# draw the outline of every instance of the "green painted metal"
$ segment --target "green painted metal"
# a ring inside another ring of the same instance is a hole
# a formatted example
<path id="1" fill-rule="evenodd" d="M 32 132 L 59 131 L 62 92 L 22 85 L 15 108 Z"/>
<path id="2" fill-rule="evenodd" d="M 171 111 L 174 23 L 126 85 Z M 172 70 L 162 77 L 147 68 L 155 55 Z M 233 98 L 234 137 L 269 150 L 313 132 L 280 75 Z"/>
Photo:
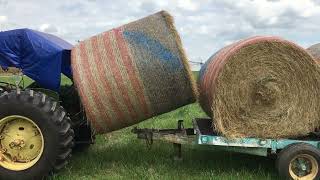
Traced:
<path id="1" fill-rule="evenodd" d="M 271 139 L 249 138 L 239 138 L 229 139 L 225 137 L 220 136 L 206 135 L 197 134 L 196 143 L 200 145 L 212 145 L 224 150 L 256 155 L 263 156 L 267 156 L 268 154 L 268 150 L 270 149 L 272 153 L 276 153 L 277 150 L 280 150 L 291 144 L 298 143 L 306 143 L 320 149 L 320 141 L 299 140 L 283 139 Z"/>
<path id="2" fill-rule="evenodd" d="M 166 142 L 170 142 L 176 144 L 187 144 L 194 148 L 212 149 L 242 153 L 261 156 L 267 156 L 271 153 L 272 154 L 276 154 L 280 150 L 292 144 L 297 143 L 306 143 L 320 149 L 320 141 L 314 140 L 305 140 L 283 139 L 273 139 L 251 138 L 228 138 L 218 135 L 214 132 L 208 133 L 208 129 L 209 129 L 212 123 L 206 119 L 195 119 L 193 122 L 194 127 L 186 129 L 183 128 L 182 122 L 178 123 L 178 129 L 140 129 L 136 128 L 132 131 L 137 134 L 138 138 L 147 140 L 149 142 L 153 142 L 153 140 L 161 140 Z M 202 132 L 207 133 L 207 134 L 200 133 Z"/>
<path id="3" fill-rule="evenodd" d="M 267 156 L 268 154 L 268 149 L 266 148 L 250 148 L 240 147 L 222 146 L 202 145 L 196 144 L 195 140 L 193 143 L 186 144 L 188 145 L 188 148 L 193 149 L 209 151 L 223 151 L 239 153 L 247 154 L 252 155 L 263 156 Z"/>
<path id="4" fill-rule="evenodd" d="M 21 88 L 19 89 L 24 89 L 29 88 L 34 90 L 35 91 L 41 92 L 51 97 L 57 101 L 59 101 L 59 95 L 57 92 L 47 89 L 39 87 L 35 88 L 32 88 L 28 87 L 28 85 L 25 84 L 25 81 L 29 81 L 28 82 L 27 84 L 29 84 L 34 81 L 32 80 L 28 77 L 22 74 L 17 74 L 1 75 L 0 73 L 0 85 L 4 85 L 13 90 L 18 88 L 17 87 Z"/>
<path id="5" fill-rule="evenodd" d="M 278 140 L 272 140 L 273 145 L 274 143 L 272 150 L 274 151 L 280 149 L 282 149 L 291 144 L 298 143 L 306 143 L 311 145 L 319 149 L 320 149 L 320 141 L 316 141 L 302 140 L 298 140 L 284 139 L 280 139 Z"/>
<path id="6" fill-rule="evenodd" d="M 219 146 L 225 146 L 244 147 L 257 147 L 262 148 L 262 147 L 266 148 L 271 147 L 272 140 L 268 139 L 249 138 L 239 138 L 229 139 L 225 137 L 221 136 L 202 135 L 200 134 L 198 137 L 198 144 L 216 145 Z"/>

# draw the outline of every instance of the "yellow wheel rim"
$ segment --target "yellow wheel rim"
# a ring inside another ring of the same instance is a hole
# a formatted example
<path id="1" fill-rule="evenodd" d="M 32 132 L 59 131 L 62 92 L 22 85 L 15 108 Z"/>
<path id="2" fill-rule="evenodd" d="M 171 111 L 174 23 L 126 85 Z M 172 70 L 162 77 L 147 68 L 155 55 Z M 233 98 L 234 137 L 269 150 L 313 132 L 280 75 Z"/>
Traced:
<path id="1" fill-rule="evenodd" d="M 0 120 L 0 166 L 9 170 L 18 171 L 24 170 L 29 168 L 36 164 L 39 160 L 43 152 L 44 148 L 44 139 L 41 131 L 39 127 L 30 119 L 24 116 L 12 115 L 13 116 L 8 116 Z"/>
<path id="2" fill-rule="evenodd" d="M 312 156 L 307 154 L 301 154 L 299 155 L 298 155 L 290 162 L 289 169 L 290 176 L 295 180 L 313 180 L 317 176 L 319 169 L 318 163 L 316 159 Z"/>

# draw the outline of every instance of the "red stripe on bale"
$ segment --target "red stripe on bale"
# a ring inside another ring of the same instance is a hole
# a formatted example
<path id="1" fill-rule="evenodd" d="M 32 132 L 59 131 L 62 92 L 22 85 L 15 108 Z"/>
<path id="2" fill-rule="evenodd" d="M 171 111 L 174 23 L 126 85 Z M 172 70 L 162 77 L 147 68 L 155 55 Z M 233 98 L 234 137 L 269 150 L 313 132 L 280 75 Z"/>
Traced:
<path id="1" fill-rule="evenodd" d="M 100 117 L 102 117 L 104 118 L 99 120 L 106 121 L 107 124 L 112 125 L 112 122 L 109 115 L 108 116 L 107 111 L 103 105 L 99 97 L 99 91 L 97 90 L 97 86 L 95 81 L 93 77 L 92 78 L 91 68 L 88 61 L 88 57 L 86 52 L 85 43 L 82 43 L 80 44 L 81 56 L 83 59 L 84 66 L 88 68 L 83 69 L 87 72 L 84 73 L 89 81 L 88 85 L 89 87 L 92 91 L 93 98 L 97 106 L 93 108 L 96 108 L 100 115 Z M 109 130 L 111 130 L 107 127 L 104 128 L 106 128 Z"/>
<path id="2" fill-rule="evenodd" d="M 122 34 L 122 30 L 119 28 L 113 30 L 115 34 L 116 40 L 118 44 L 121 56 L 121 58 L 123 62 L 127 72 L 130 79 L 130 81 L 135 92 L 138 97 L 138 100 L 143 110 L 145 116 L 149 116 L 150 114 L 148 107 L 146 103 L 144 91 L 140 81 L 139 81 L 137 76 L 135 67 L 133 66 L 133 62 L 131 56 L 128 51 L 127 45 Z"/>
<path id="3" fill-rule="evenodd" d="M 135 111 L 131 101 L 129 97 L 128 90 L 124 84 L 122 83 L 124 82 L 118 66 L 116 62 L 114 53 L 112 47 L 110 40 L 111 42 L 111 36 L 110 32 L 106 32 L 108 33 L 103 34 L 104 42 L 104 46 L 107 52 L 108 60 L 108 62 L 105 62 L 110 64 L 110 68 L 114 78 L 115 78 L 116 83 L 118 88 L 122 95 L 125 101 L 125 105 L 126 105 L 130 113 L 130 114 L 134 119 L 137 118 L 137 115 Z"/>
<path id="4" fill-rule="evenodd" d="M 97 64 L 98 74 L 101 80 L 103 86 L 104 92 L 108 98 L 111 104 L 113 110 L 116 112 L 117 116 L 112 118 L 116 119 L 113 121 L 120 121 L 126 123 L 125 118 L 123 113 L 120 109 L 114 97 L 115 95 L 111 92 L 113 91 L 109 84 L 111 82 L 108 82 L 107 78 L 105 78 L 106 73 L 107 73 L 105 68 L 103 68 L 100 64 L 104 63 L 101 58 L 102 57 L 99 51 L 98 50 L 97 36 L 96 36 L 92 38 L 92 43 L 93 47 L 94 57 L 95 64 Z"/>
<path id="5" fill-rule="evenodd" d="M 85 103 L 89 102 L 89 100 L 88 98 L 83 91 L 86 90 L 81 82 L 81 78 L 80 80 L 81 74 L 80 76 L 78 69 L 77 71 L 78 65 L 78 63 L 73 61 L 77 60 L 75 59 L 77 58 L 73 58 L 76 56 L 78 49 L 73 49 L 71 53 L 71 60 L 73 60 L 72 64 L 74 65 L 72 67 L 74 75 L 73 79 L 78 86 L 78 89 L 77 89 L 80 96 L 81 99 L 82 97 L 82 101 Z M 91 109 L 94 107 L 90 106 L 85 106 L 86 110 L 86 115 L 90 121 L 93 127 L 99 132 L 103 131 L 103 128 L 97 123 L 96 116 L 92 114 L 93 110 Z"/>
<path id="6" fill-rule="evenodd" d="M 77 79 L 80 75 L 80 80 L 74 82 L 76 87 L 83 90 L 79 94 L 86 111 L 97 124 L 101 126 L 99 133 L 105 133 L 123 128 L 140 122 L 154 116 L 171 111 L 177 108 L 195 102 L 197 95 L 197 90 L 183 50 L 180 38 L 175 29 L 172 17 L 167 13 L 162 11 L 147 17 L 100 34 L 95 37 L 84 40 L 87 55 L 86 59 L 82 59 L 80 52 L 85 50 L 80 45 L 76 45 L 74 48 L 78 53 L 76 57 L 72 57 L 73 74 Z M 107 118 L 101 111 L 107 111 L 108 119 L 112 118 L 112 123 L 102 120 Z M 100 105 L 96 102 L 97 96 L 100 100 Z M 91 78 L 87 78 L 87 73 L 91 73 Z M 95 88 L 90 86 L 95 80 Z M 97 94 L 94 99 L 93 94 Z"/>

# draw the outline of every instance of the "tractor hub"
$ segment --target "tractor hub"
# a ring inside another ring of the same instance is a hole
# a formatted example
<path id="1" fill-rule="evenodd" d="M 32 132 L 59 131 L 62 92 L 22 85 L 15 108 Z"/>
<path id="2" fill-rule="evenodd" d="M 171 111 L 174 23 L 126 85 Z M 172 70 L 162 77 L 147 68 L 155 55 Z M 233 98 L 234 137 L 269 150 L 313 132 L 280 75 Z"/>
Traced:
<path id="1" fill-rule="evenodd" d="M 31 120 L 25 117 L 15 115 L 6 117 L 0 120 L 0 165 L 5 168 L 10 170 L 19 171 L 27 169 L 33 166 L 40 158 L 43 152 L 44 146 L 44 141 L 43 136 L 39 127 Z"/>

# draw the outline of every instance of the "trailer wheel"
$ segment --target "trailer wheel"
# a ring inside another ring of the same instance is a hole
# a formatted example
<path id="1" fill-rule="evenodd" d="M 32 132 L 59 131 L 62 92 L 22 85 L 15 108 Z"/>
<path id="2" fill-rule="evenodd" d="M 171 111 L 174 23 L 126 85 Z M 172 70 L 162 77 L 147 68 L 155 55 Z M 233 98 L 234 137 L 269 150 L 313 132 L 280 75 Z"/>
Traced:
<path id="1" fill-rule="evenodd" d="M 320 164 L 320 151 L 315 147 L 309 144 L 303 143 L 297 143 L 287 147 L 281 151 L 278 155 L 277 159 L 276 164 L 277 169 L 280 175 L 281 176 L 286 179 L 303 180 L 309 180 L 320 179 L 319 162 Z"/>
<path id="2" fill-rule="evenodd" d="M 13 180 L 43 179 L 51 173 L 64 167 L 71 156 L 74 132 L 71 128 L 70 121 L 62 107 L 52 99 L 44 94 L 32 90 L 20 91 L 19 90 L 8 93 L 4 93 L 0 97 L 0 179 Z"/>

